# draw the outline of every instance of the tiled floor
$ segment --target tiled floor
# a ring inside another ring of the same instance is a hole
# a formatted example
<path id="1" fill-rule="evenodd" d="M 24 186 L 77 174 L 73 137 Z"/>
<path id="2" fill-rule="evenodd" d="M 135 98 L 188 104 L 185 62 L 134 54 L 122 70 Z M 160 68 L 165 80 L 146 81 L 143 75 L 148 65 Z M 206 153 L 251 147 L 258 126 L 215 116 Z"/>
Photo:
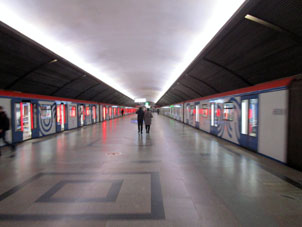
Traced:
<path id="1" fill-rule="evenodd" d="M 183 226 L 188 227 L 205 226 L 302 226 L 302 173 L 275 162 L 168 118 L 155 115 L 150 134 L 137 135 L 137 126 L 131 121 L 135 116 L 122 118 L 35 140 L 28 141 L 19 145 L 14 158 L 7 150 L 0 159 L 0 226 L 150 226 Z"/>

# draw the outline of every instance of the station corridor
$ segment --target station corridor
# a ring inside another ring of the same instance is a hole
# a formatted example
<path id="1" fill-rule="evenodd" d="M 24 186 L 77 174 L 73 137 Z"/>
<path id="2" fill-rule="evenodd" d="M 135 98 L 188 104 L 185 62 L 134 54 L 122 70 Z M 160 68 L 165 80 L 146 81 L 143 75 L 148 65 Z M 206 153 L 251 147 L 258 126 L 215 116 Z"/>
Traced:
<path id="1" fill-rule="evenodd" d="M 108 121 L 19 144 L 15 156 L 5 150 L 0 160 L 0 226 L 148 226 L 191 226 L 302 226 L 302 174 L 282 164 L 256 154 L 166 117 L 155 114 L 150 134 L 138 134 L 134 115 Z"/>

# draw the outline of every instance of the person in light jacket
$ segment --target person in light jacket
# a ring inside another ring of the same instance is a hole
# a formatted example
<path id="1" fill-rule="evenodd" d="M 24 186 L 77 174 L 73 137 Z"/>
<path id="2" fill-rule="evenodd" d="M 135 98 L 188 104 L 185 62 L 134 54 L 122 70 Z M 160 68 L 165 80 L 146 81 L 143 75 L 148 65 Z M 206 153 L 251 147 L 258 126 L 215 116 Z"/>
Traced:
<path id="1" fill-rule="evenodd" d="M 146 133 L 149 133 L 150 129 L 151 123 L 153 116 L 149 108 L 148 108 L 144 115 L 144 119 L 146 128 Z"/>

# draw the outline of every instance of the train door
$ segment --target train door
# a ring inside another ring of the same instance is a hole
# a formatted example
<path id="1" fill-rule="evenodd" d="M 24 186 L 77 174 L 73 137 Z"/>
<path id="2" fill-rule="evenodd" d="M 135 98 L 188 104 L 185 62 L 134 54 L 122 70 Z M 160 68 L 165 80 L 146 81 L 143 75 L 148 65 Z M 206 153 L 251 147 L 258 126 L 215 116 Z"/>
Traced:
<path id="1" fill-rule="evenodd" d="M 185 120 L 186 124 L 189 124 L 189 111 L 190 113 L 189 108 L 189 104 L 186 104 L 186 108 L 184 112 Z"/>
<path id="2" fill-rule="evenodd" d="M 118 108 L 114 107 L 114 112 L 113 110 L 114 114 L 114 118 L 118 117 L 117 116 L 117 109 Z"/>
<path id="3" fill-rule="evenodd" d="M 84 125 L 85 116 L 85 112 L 84 107 L 83 105 L 78 105 L 78 126 L 80 127 Z"/>
<path id="4" fill-rule="evenodd" d="M 104 119 L 103 114 L 103 107 L 101 104 L 99 107 L 100 114 L 99 112 L 100 120 L 101 123 Z"/>
<path id="5" fill-rule="evenodd" d="M 62 104 L 57 104 L 57 122 L 56 127 L 57 125 L 57 130 L 55 131 L 59 132 L 64 131 L 67 127 L 66 122 L 67 124 L 66 117 L 66 108 L 65 104 L 61 103 Z"/>
<path id="6" fill-rule="evenodd" d="M 38 102 L 37 100 L 33 100 L 31 103 L 31 124 L 32 138 L 38 138 L 39 136 L 38 118 Z"/>
<path id="7" fill-rule="evenodd" d="M 91 124 L 92 120 L 90 105 L 86 105 L 88 106 L 85 106 L 85 110 L 84 113 L 85 117 L 84 124 L 87 125 Z"/>
<path id="8" fill-rule="evenodd" d="M 102 114 L 103 118 L 103 121 L 107 120 L 106 119 L 106 107 L 103 106 L 103 111 L 102 112 L 103 116 Z"/>
<path id="9" fill-rule="evenodd" d="M 254 151 L 257 151 L 258 141 L 258 95 L 250 95 L 248 96 L 243 96 L 241 99 L 241 121 L 240 126 L 241 124 L 240 131 L 240 144 L 245 147 Z"/>
<path id="10" fill-rule="evenodd" d="M 195 103 L 195 127 L 198 128 L 199 128 L 199 102 Z"/>
<path id="11" fill-rule="evenodd" d="M 109 119 L 112 119 L 112 107 L 109 107 Z"/>
<path id="12" fill-rule="evenodd" d="M 11 124 L 12 126 L 12 134 L 13 132 L 12 140 L 15 144 L 15 142 L 20 142 L 25 140 L 30 139 L 34 136 L 34 137 L 38 137 L 37 120 L 37 104 L 35 101 L 34 105 L 29 101 L 23 101 L 20 99 L 15 99 L 13 100 L 12 101 L 12 120 Z M 35 112 L 34 110 L 35 107 Z"/>
<path id="13" fill-rule="evenodd" d="M 218 121 L 216 112 L 217 110 L 217 104 L 213 102 L 210 104 L 210 108 L 211 122 L 211 134 L 217 135 L 217 133 Z"/>
<path id="14" fill-rule="evenodd" d="M 32 122 L 31 105 L 31 103 L 29 102 L 24 102 L 22 103 L 20 108 L 22 120 L 21 119 L 22 124 L 21 126 L 23 129 L 23 140 L 31 139 L 32 137 L 32 127 L 31 129 Z M 22 116 L 23 114 L 23 118 Z"/>
<path id="15" fill-rule="evenodd" d="M 94 104 L 92 107 L 92 123 L 96 123 L 97 120 L 96 107 Z"/>
<path id="16" fill-rule="evenodd" d="M 210 130 L 211 134 L 213 134 L 217 136 L 218 134 L 218 118 L 220 115 L 220 111 L 218 107 L 217 103 L 213 102 L 211 103 L 210 104 Z"/>

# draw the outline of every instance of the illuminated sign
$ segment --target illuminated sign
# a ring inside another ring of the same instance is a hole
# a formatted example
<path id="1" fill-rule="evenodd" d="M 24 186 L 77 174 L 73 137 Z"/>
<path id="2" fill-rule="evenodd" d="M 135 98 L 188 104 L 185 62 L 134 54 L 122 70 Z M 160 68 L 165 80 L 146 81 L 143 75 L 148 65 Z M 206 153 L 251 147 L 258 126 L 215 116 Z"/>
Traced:
<path id="1" fill-rule="evenodd" d="M 134 99 L 135 103 L 145 103 L 146 102 L 146 98 L 136 98 L 138 99 Z"/>

